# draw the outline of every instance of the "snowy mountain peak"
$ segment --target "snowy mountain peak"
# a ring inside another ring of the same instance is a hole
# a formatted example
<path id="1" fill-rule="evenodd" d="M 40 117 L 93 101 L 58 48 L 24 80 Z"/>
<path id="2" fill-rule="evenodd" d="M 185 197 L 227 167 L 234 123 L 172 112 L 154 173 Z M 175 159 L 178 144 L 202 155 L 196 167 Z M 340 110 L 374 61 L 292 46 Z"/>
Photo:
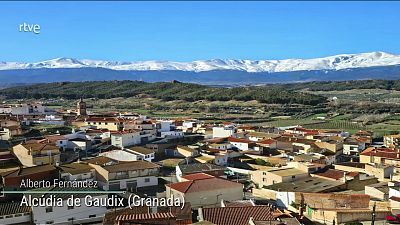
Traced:
<path id="1" fill-rule="evenodd" d="M 219 70 L 233 70 L 251 72 L 283 72 L 311 70 L 336 70 L 380 66 L 400 65 L 400 55 L 396 55 L 384 52 L 369 52 L 371 53 L 349 54 L 344 54 L 320 58 L 310 59 L 295 59 L 273 60 L 237 60 L 229 59 L 225 60 L 221 59 L 199 60 L 190 62 L 156 61 L 113 62 L 111 61 L 93 60 L 88 59 L 80 60 L 73 58 L 58 58 L 35 63 L 4 62 L 0 62 L 0 70 L 30 69 L 53 68 L 105 68 L 115 70 L 129 70 L 133 71 L 160 70 L 191 71 L 197 72 Z"/>

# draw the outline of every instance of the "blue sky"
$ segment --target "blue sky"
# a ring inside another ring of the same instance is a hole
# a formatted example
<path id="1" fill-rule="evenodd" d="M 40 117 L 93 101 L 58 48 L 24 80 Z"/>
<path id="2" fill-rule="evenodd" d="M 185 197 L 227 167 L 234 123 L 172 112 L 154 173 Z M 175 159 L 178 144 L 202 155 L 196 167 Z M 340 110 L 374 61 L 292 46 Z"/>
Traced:
<path id="1" fill-rule="evenodd" d="M 32 62 L 59 57 L 65 57 L 128 61 L 139 60 L 166 60 L 185 61 L 220 58 L 225 59 L 264 59 L 311 58 L 346 53 L 355 53 L 375 51 L 384 51 L 400 55 L 400 2 L 0 2 L 0 61 L 17 61 Z M 37 35 L 30 33 L 22 33 L 18 31 L 19 24 L 24 22 L 41 25 L 41 33 Z"/>

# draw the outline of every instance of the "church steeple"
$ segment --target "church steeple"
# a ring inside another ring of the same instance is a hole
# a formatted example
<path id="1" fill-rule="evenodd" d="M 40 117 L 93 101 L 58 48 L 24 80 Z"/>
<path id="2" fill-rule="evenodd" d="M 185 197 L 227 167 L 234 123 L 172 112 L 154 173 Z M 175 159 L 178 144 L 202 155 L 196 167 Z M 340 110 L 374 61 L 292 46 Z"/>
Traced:
<path id="1" fill-rule="evenodd" d="M 87 114 L 86 107 L 86 103 L 84 102 L 82 97 L 81 97 L 77 104 L 77 115 L 81 116 L 79 115 L 86 116 Z"/>

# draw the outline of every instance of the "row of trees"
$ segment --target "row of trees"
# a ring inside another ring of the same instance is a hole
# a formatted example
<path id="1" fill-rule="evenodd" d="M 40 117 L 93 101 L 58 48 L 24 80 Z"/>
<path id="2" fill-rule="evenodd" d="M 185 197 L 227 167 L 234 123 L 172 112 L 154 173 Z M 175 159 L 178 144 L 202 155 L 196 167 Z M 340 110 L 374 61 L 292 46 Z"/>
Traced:
<path id="1" fill-rule="evenodd" d="M 329 81 L 307 82 L 303 83 L 283 84 L 279 86 L 288 90 L 299 90 L 306 89 L 312 91 L 341 91 L 355 89 L 372 89 L 395 90 L 400 90 L 400 80 L 355 80 L 351 81 Z M 275 86 L 277 85 L 272 85 Z"/>
<path id="2" fill-rule="evenodd" d="M 246 101 L 256 100 L 262 103 L 297 104 L 314 105 L 326 102 L 326 98 L 321 96 L 293 91 L 287 90 L 283 88 L 270 86 L 262 87 L 236 87 L 232 88 L 222 87 L 213 87 L 194 84 L 174 82 L 174 83 L 161 82 L 157 83 L 148 83 L 137 81 L 95 81 L 93 82 L 66 82 L 60 83 L 38 84 L 27 86 L 14 87 L 1 90 L 0 94 L 10 99 L 33 98 L 37 99 L 44 98 L 56 98 L 77 99 L 81 97 L 105 99 L 119 97 L 132 97 L 144 95 L 169 101 L 174 100 L 183 100 L 191 102 L 200 100 L 217 101 L 227 101 L 231 100 Z"/>

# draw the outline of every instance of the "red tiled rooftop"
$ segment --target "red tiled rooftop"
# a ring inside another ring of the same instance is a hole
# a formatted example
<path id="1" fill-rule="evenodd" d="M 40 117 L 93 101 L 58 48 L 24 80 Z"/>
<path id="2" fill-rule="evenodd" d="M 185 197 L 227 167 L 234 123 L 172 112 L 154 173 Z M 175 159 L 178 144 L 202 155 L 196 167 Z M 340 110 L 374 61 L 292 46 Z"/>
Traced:
<path id="1" fill-rule="evenodd" d="M 360 174 L 357 172 L 347 172 L 339 170 L 331 169 L 330 169 L 325 172 L 321 173 L 316 173 L 316 175 L 333 179 L 337 180 L 341 179 L 345 175 L 349 177 L 355 177 Z"/>
<path id="2" fill-rule="evenodd" d="M 276 140 L 272 139 L 265 139 L 263 140 L 258 142 L 258 144 L 268 144 L 266 145 L 272 144 L 276 142 Z"/>
<path id="3" fill-rule="evenodd" d="M 231 142 L 247 143 L 254 143 L 251 141 L 246 139 L 240 138 L 228 137 L 228 141 Z"/>
<path id="4" fill-rule="evenodd" d="M 370 139 L 369 138 L 361 137 L 356 137 L 355 139 L 360 142 L 362 142 L 366 143 L 370 142 Z"/>
<path id="5" fill-rule="evenodd" d="M 255 129 L 257 127 L 253 126 L 249 126 L 243 125 L 245 126 L 240 126 L 236 128 L 241 129 L 247 129 L 247 130 L 251 129 Z"/>
<path id="6" fill-rule="evenodd" d="M 251 207 L 255 206 L 251 200 L 242 200 L 238 201 L 224 201 L 225 207 Z"/>
<path id="7" fill-rule="evenodd" d="M 360 173 L 356 172 L 352 171 L 353 172 L 348 172 L 346 175 L 346 176 L 355 177 Z"/>
<path id="8" fill-rule="evenodd" d="M 268 206 L 255 206 L 251 207 L 230 207 L 208 208 L 203 208 L 202 211 L 204 220 L 208 221 L 215 224 L 222 225 L 248 225 L 251 217 L 256 221 L 266 221 L 273 220 L 272 209 Z"/>
<path id="9" fill-rule="evenodd" d="M 121 221 L 140 220 L 144 220 L 161 219 L 176 218 L 176 216 L 169 212 L 167 213 L 151 213 L 137 214 L 133 214 L 119 215 L 116 217 L 116 221 Z"/>
<path id="10" fill-rule="evenodd" d="M 53 143 L 59 140 L 63 140 L 66 138 L 62 135 L 49 135 L 45 136 L 45 139 L 48 140 L 48 141 Z"/>
<path id="11" fill-rule="evenodd" d="M 391 196 L 389 199 L 395 201 L 400 202 L 400 197 L 395 196 Z"/>
<path id="12" fill-rule="evenodd" d="M 400 149 L 386 148 L 379 148 L 369 147 L 359 154 L 369 156 L 375 156 L 384 158 L 395 159 L 400 159 Z"/>
<path id="13" fill-rule="evenodd" d="M 223 142 L 227 140 L 227 138 L 222 138 L 224 137 L 220 138 L 217 138 L 207 139 L 202 142 L 216 143 L 220 143 Z"/>
<path id="14" fill-rule="evenodd" d="M 190 180 L 198 180 L 207 179 L 214 178 L 214 176 L 204 173 L 194 173 L 196 174 L 191 174 L 183 176 L 182 177 L 183 179 Z"/>
<path id="15" fill-rule="evenodd" d="M 103 133 L 108 132 L 110 131 L 107 129 L 89 129 L 85 131 L 87 132 L 85 133 L 101 133 L 99 134 Z"/>
<path id="16" fill-rule="evenodd" d="M 130 134 L 140 132 L 140 130 L 130 129 L 131 130 L 117 131 L 110 131 L 111 134 L 115 135 Z"/>
<path id="17" fill-rule="evenodd" d="M 343 171 L 332 169 L 330 169 L 325 172 L 321 173 L 316 173 L 315 175 L 321 176 L 324 177 L 333 179 L 338 180 L 342 178 L 344 176 L 345 172 Z"/>

